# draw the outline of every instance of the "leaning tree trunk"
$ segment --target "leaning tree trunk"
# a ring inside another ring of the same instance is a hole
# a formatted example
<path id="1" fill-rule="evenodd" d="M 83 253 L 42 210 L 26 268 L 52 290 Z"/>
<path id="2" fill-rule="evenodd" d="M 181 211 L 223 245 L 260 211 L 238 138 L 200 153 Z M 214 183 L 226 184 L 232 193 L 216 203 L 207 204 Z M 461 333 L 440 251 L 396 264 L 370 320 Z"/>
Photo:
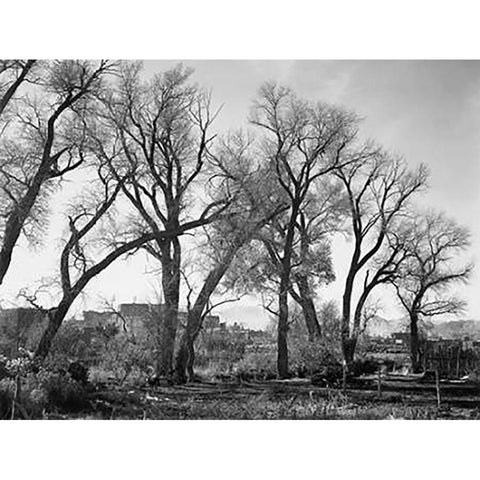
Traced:
<path id="1" fill-rule="evenodd" d="M 321 328 L 317 316 L 308 280 L 306 276 L 299 276 L 296 282 L 299 288 L 300 296 L 301 306 L 307 329 L 309 341 L 321 338 Z"/>
<path id="2" fill-rule="evenodd" d="M 205 310 L 211 297 L 239 249 L 250 236 L 250 230 L 239 234 L 230 244 L 230 246 L 223 259 L 218 265 L 211 270 L 206 279 L 201 290 L 198 295 L 192 308 L 188 314 L 186 327 L 181 337 L 179 347 L 175 359 L 175 378 L 177 382 L 184 383 L 188 380 L 193 382 L 194 374 L 193 370 L 194 360 L 194 343 L 202 327 Z"/>
<path id="3" fill-rule="evenodd" d="M 421 362 L 419 344 L 418 318 L 418 314 L 415 312 L 410 312 L 410 332 L 411 336 L 410 343 L 412 369 L 413 373 L 419 373 L 421 370 Z"/>
<path id="4" fill-rule="evenodd" d="M 43 360 L 47 357 L 56 334 L 67 314 L 70 307 L 74 300 L 69 298 L 64 298 L 58 305 L 57 307 L 51 309 L 47 311 L 48 322 L 47 326 L 41 337 L 38 345 L 34 354 L 34 359 Z"/>

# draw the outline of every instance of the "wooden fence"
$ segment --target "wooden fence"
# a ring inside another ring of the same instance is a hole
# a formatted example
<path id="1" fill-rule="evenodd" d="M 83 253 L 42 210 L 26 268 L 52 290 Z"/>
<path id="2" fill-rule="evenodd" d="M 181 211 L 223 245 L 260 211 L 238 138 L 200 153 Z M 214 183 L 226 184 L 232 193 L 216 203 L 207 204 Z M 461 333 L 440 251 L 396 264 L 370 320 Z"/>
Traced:
<path id="1" fill-rule="evenodd" d="M 479 370 L 480 364 L 480 349 L 475 347 L 465 348 L 462 341 L 436 342 L 428 341 L 423 344 L 422 361 L 424 370 L 438 370 L 439 374 L 442 378 L 459 378 L 472 372 Z"/>

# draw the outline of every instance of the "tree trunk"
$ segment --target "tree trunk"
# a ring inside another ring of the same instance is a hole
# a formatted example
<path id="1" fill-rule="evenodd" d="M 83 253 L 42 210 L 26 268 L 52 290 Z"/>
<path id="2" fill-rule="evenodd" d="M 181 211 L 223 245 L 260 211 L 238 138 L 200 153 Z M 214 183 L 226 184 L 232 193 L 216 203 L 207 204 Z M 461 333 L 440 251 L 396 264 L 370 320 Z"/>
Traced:
<path id="1" fill-rule="evenodd" d="M 70 307 L 73 302 L 73 299 L 64 298 L 59 304 L 58 306 L 48 311 L 48 325 L 42 335 L 36 350 L 34 354 L 34 358 L 40 360 L 44 360 L 47 356 L 50 350 L 54 338 L 56 334 L 67 314 Z"/>
<path id="2" fill-rule="evenodd" d="M 343 296 L 342 311 L 341 334 L 342 347 L 342 351 L 346 365 L 350 365 L 353 361 L 356 344 L 356 339 L 351 338 L 350 331 L 351 300 L 353 285 L 353 275 L 348 275 Z"/>
<path id="3" fill-rule="evenodd" d="M 162 287 L 164 299 L 164 308 L 162 312 L 158 356 L 156 364 L 156 375 L 160 377 L 168 377 L 172 375 L 173 371 L 173 362 L 176 336 L 178 321 L 179 296 L 180 288 L 180 248 L 178 239 L 167 240 L 162 244 L 161 251 L 162 275 Z"/>
<path id="4" fill-rule="evenodd" d="M 297 280 L 297 284 L 299 288 L 301 302 L 301 306 L 307 328 L 309 340 L 312 341 L 321 338 L 321 328 L 318 320 L 307 277 L 305 276 L 298 276 Z"/>
<path id="5" fill-rule="evenodd" d="M 350 337 L 346 339 L 342 339 L 342 350 L 345 362 L 347 366 L 347 370 L 349 369 L 352 364 L 354 360 L 354 356 L 357 342 L 357 338 L 353 337 Z"/>
<path id="6" fill-rule="evenodd" d="M 418 318 L 418 314 L 415 312 L 410 312 L 410 331 L 411 337 L 410 341 L 411 357 L 412 369 L 413 373 L 418 373 L 422 371 L 421 362 L 419 346 Z"/>
<path id="7" fill-rule="evenodd" d="M 288 279 L 284 272 L 282 272 L 282 278 L 279 295 L 279 313 L 277 337 L 277 369 L 279 378 L 283 379 L 288 378 L 289 374 L 288 361 L 288 345 L 287 341 L 288 335 L 288 294 L 286 286 Z"/>
<path id="8" fill-rule="evenodd" d="M 185 383 L 187 379 L 192 382 L 194 375 L 193 371 L 194 359 L 194 343 L 202 327 L 205 310 L 211 297 L 227 270 L 238 250 L 251 235 L 248 233 L 242 232 L 238 237 L 231 242 L 230 247 L 221 263 L 212 269 L 205 280 L 204 284 L 195 301 L 194 305 L 188 314 L 186 327 L 181 337 L 179 347 L 175 359 L 175 380 L 180 383 Z"/>

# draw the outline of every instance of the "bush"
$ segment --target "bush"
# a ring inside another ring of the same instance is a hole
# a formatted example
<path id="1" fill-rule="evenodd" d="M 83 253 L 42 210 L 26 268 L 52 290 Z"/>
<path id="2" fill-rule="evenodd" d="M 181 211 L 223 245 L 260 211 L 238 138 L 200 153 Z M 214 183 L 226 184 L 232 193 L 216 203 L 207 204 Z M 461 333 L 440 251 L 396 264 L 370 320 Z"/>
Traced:
<path id="1" fill-rule="evenodd" d="M 86 408 L 88 404 L 87 392 L 84 386 L 67 375 L 60 373 L 53 373 L 44 371 L 39 374 L 37 379 L 39 384 L 38 387 L 31 390 L 31 394 L 35 393 L 39 401 L 45 405 L 49 410 L 54 409 L 58 409 L 67 412 L 75 412 Z"/>
<path id="2" fill-rule="evenodd" d="M 355 360 L 349 368 L 349 376 L 356 377 L 363 375 L 370 375 L 376 373 L 380 367 L 378 361 L 370 357 L 366 357 L 366 358 Z"/>
<path id="3" fill-rule="evenodd" d="M 235 377 L 244 380 L 266 380 L 276 378 L 276 355 L 274 351 L 269 352 L 250 352 L 245 355 L 245 357 L 235 364 L 233 370 Z"/>
<path id="4" fill-rule="evenodd" d="M 322 340 L 310 341 L 304 337 L 292 339 L 290 343 L 290 368 L 293 374 L 301 378 L 311 376 L 326 366 L 337 365 L 341 365 L 340 356 L 340 352 L 331 345 Z"/>

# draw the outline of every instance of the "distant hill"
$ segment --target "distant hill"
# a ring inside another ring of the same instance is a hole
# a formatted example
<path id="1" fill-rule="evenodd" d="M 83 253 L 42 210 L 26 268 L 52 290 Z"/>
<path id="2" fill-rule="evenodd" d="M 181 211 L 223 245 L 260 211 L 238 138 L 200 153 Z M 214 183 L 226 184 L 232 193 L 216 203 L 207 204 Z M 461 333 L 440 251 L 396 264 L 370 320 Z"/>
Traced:
<path id="1" fill-rule="evenodd" d="M 429 336 L 451 339 L 469 337 L 476 340 L 480 340 L 480 321 L 468 319 L 469 320 L 435 321 L 431 322 L 431 329 L 429 332 Z M 379 316 L 375 316 L 368 324 L 365 333 L 370 336 L 377 337 L 388 337 L 395 332 L 399 332 L 408 331 L 409 322 L 407 317 L 389 320 Z"/>
<path id="2" fill-rule="evenodd" d="M 447 339 L 450 338 L 463 338 L 467 336 L 473 339 L 480 340 L 480 321 L 468 319 L 470 320 L 461 320 L 447 321 L 439 323 L 435 323 L 433 329 L 432 333 L 436 336 Z"/>
<path id="3" fill-rule="evenodd" d="M 401 332 L 405 331 L 408 326 L 408 319 L 404 317 L 399 319 L 386 319 L 382 317 L 377 315 L 370 319 L 367 325 L 365 332 L 366 335 L 374 337 L 389 337 L 392 333 L 397 332 Z"/>

